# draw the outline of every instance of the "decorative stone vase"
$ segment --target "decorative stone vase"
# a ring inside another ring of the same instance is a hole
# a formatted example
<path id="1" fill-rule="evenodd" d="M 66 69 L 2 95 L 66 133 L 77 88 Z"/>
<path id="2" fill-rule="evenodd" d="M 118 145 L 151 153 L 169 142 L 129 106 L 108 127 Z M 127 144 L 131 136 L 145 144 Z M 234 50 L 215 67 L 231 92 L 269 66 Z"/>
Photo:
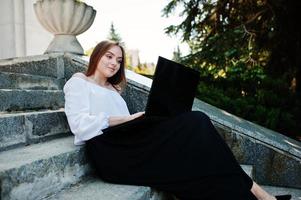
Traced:
<path id="1" fill-rule="evenodd" d="M 69 52 L 75 54 L 83 55 L 84 53 L 83 49 L 75 36 L 78 35 L 86 31 L 92 24 L 94 20 L 96 14 L 96 10 L 92 7 L 82 2 L 74 0 L 38 0 L 34 5 L 34 9 L 37 17 L 42 26 L 48 31 L 56 35 L 48 47 L 45 53 L 58 52 Z"/>

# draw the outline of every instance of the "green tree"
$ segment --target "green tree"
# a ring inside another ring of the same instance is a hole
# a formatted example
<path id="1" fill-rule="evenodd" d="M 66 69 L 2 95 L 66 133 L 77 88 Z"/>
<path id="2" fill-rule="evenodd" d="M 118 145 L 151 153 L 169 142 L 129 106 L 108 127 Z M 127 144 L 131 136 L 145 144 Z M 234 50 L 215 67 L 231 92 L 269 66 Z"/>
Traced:
<path id="1" fill-rule="evenodd" d="M 114 26 L 113 22 L 112 21 L 109 34 L 107 38 L 107 39 L 120 43 L 118 44 L 123 44 L 121 36 L 118 34 Z"/>
<path id="2" fill-rule="evenodd" d="M 220 70 L 226 70 L 230 63 L 240 61 L 246 64 L 249 68 L 259 65 L 265 67 L 265 72 L 274 77 L 284 76 L 289 88 L 292 81 L 294 82 L 295 91 L 300 95 L 301 91 L 301 57 L 299 56 L 301 52 L 301 33 L 298 27 L 298 20 L 300 17 L 301 1 L 269 0 L 219 0 L 215 1 L 209 0 L 171 0 L 163 10 L 163 14 L 168 17 L 176 8 L 183 8 L 180 12 L 185 19 L 177 25 L 172 25 L 166 28 L 166 32 L 170 34 L 180 34 L 183 40 L 187 42 L 192 50 L 192 54 L 186 58 L 188 62 L 196 64 L 210 66 L 216 73 Z"/>
<path id="3" fill-rule="evenodd" d="M 183 41 L 187 42 L 191 50 L 190 54 L 180 59 L 183 64 L 189 65 L 199 70 L 206 81 L 200 89 L 202 98 L 211 103 L 250 120 L 289 135 L 297 135 L 301 127 L 300 123 L 301 113 L 300 103 L 301 89 L 300 77 L 301 67 L 301 32 L 297 30 L 301 7 L 301 1 L 269 0 L 171 0 L 163 10 L 163 14 L 167 17 L 176 10 L 180 9 L 180 15 L 184 18 L 180 23 L 166 28 L 166 33 L 180 35 Z"/>
<path id="4" fill-rule="evenodd" d="M 180 49 L 178 45 L 177 47 L 174 51 L 173 53 L 173 57 L 172 60 L 178 62 L 182 61 L 181 60 L 181 58 L 182 54 Z"/>

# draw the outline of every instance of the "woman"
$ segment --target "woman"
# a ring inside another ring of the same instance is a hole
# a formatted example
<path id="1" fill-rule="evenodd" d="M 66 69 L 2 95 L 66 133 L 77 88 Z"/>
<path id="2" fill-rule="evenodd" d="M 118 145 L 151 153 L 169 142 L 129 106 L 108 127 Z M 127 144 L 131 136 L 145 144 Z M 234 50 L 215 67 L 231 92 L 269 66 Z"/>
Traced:
<path id="1" fill-rule="evenodd" d="M 181 200 L 195 199 L 242 200 L 275 200 L 275 197 L 267 193 L 247 176 L 236 161 L 231 151 L 217 132 L 208 117 L 204 113 L 192 111 L 168 118 L 154 121 L 150 126 L 141 126 L 139 122 L 127 126 L 127 122 L 133 122 L 142 116 L 144 112 L 130 114 L 125 102 L 119 94 L 125 85 L 125 54 L 123 48 L 117 43 L 109 41 L 103 41 L 96 46 L 90 58 L 88 69 L 86 73 L 76 73 L 69 79 L 64 87 L 65 99 L 65 111 L 71 130 L 75 136 L 74 145 L 86 144 L 88 154 L 100 177 L 107 181 L 115 183 L 151 186 L 160 190 L 171 193 Z M 289 195 L 276 198 L 278 199 L 290 199 Z M 124 123 L 122 127 L 116 126 Z"/>

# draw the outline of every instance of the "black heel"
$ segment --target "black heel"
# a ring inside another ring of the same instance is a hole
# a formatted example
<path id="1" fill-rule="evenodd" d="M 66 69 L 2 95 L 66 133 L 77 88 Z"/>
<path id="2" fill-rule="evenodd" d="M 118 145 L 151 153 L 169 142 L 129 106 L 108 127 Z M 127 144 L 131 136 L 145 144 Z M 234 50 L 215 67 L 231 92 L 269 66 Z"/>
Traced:
<path id="1" fill-rule="evenodd" d="M 290 195 L 278 195 L 274 197 L 278 200 L 289 200 L 293 197 Z"/>

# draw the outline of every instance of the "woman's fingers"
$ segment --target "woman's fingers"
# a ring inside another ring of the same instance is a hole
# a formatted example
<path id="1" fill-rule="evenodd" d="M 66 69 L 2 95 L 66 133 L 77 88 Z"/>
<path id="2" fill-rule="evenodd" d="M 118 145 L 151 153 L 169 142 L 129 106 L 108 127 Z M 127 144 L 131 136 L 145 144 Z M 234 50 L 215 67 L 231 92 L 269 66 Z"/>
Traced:
<path id="1" fill-rule="evenodd" d="M 133 119 L 137 118 L 145 114 L 145 112 L 138 112 L 134 114 L 132 114 Z"/>

